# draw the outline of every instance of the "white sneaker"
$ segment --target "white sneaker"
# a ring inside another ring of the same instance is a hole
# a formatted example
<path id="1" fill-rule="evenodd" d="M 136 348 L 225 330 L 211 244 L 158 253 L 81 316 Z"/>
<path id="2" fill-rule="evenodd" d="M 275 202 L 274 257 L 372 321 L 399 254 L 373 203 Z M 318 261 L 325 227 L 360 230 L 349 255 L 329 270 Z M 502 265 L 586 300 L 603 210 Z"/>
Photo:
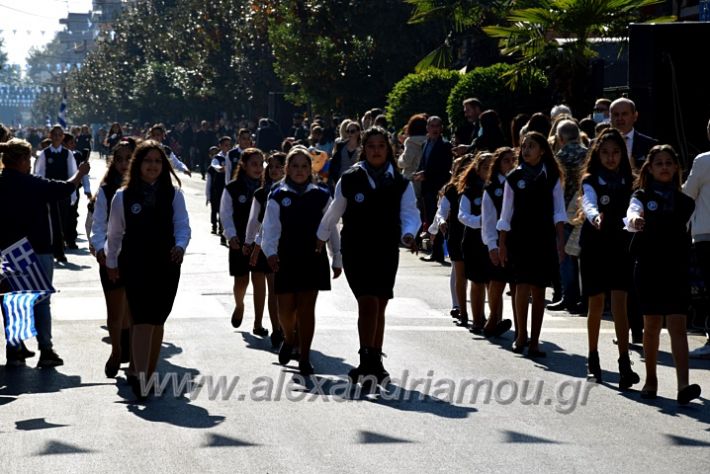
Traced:
<path id="1" fill-rule="evenodd" d="M 694 350 L 689 352 L 689 357 L 696 359 L 710 359 L 710 342 L 707 343 L 700 347 Z"/>

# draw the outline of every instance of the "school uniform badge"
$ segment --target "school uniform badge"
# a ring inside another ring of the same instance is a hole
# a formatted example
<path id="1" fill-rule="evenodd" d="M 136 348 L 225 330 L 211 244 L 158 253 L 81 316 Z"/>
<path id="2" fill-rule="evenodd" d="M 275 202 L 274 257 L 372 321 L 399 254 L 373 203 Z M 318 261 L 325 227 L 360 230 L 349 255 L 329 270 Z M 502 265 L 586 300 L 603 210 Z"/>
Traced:
<path id="1" fill-rule="evenodd" d="M 474 199 L 474 205 L 479 206 L 481 205 L 481 198 L 479 197 Z"/>
<path id="2" fill-rule="evenodd" d="M 355 193 L 354 199 L 357 203 L 361 203 L 363 202 L 365 198 L 363 193 L 357 193 L 356 195 Z"/>
<path id="3" fill-rule="evenodd" d="M 247 197 L 244 195 L 240 195 L 238 198 L 239 203 L 243 204 L 247 201 Z"/>
<path id="4" fill-rule="evenodd" d="M 603 205 L 605 205 L 609 204 L 610 200 L 610 197 L 607 195 L 602 195 L 600 199 L 600 203 Z"/>
<path id="5" fill-rule="evenodd" d="M 282 205 L 285 207 L 289 207 L 291 204 L 291 199 L 287 197 L 282 200 Z"/>
<path id="6" fill-rule="evenodd" d="M 53 158 L 48 158 L 47 161 L 48 164 L 53 164 L 54 161 Z"/>
<path id="7" fill-rule="evenodd" d="M 653 211 L 657 210 L 658 208 L 658 203 L 655 201 L 649 201 L 647 204 L 647 206 L 648 210 Z"/>
<path id="8" fill-rule="evenodd" d="M 520 189 L 525 189 L 526 187 L 526 181 L 523 179 L 522 179 L 517 182 L 517 187 Z"/>
<path id="9" fill-rule="evenodd" d="M 142 207 L 141 204 L 137 203 L 136 203 L 131 206 L 130 210 L 132 214 L 138 214 L 142 211 Z"/>
<path id="10" fill-rule="evenodd" d="M 501 188 L 497 188 L 494 193 L 496 197 L 501 197 L 503 194 L 503 189 Z"/>

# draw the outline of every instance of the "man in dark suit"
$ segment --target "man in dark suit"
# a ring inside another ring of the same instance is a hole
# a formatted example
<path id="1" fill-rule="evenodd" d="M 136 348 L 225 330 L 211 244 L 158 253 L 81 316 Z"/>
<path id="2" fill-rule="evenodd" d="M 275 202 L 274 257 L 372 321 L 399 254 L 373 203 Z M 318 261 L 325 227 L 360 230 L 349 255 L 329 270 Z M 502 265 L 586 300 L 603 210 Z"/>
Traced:
<path id="1" fill-rule="evenodd" d="M 611 126 L 619 130 L 626 140 L 628 154 L 632 169 L 637 172 L 643 164 L 650 149 L 659 142 L 655 139 L 642 134 L 634 129 L 634 125 L 638 117 L 638 113 L 635 106 L 634 102 L 626 98 L 619 98 L 612 102 L 610 108 Z"/>
<path id="2" fill-rule="evenodd" d="M 430 116 L 427 121 L 427 140 L 423 148 L 423 152 L 418 171 L 414 174 L 412 179 L 421 183 L 421 192 L 424 211 L 425 230 L 433 221 L 437 210 L 438 194 L 441 188 L 449 181 L 452 162 L 452 153 L 451 144 L 443 139 L 442 135 L 443 129 L 443 120 L 437 116 Z M 443 239 L 435 239 L 431 255 L 426 261 L 436 261 L 440 263 L 445 263 L 443 248 Z"/>

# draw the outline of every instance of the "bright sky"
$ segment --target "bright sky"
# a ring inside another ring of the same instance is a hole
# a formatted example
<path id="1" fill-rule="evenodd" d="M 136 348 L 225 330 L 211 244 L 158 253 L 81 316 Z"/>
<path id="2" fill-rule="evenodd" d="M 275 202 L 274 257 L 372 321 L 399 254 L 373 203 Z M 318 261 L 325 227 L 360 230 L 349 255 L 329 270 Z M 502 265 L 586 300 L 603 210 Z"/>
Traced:
<path id="1" fill-rule="evenodd" d="M 91 10 L 92 0 L 0 0 L 0 35 L 3 40 L 3 48 L 8 56 L 8 63 L 24 65 L 29 51 L 32 46 L 41 47 L 53 39 L 55 33 L 65 28 L 58 21 L 69 13 L 85 13 Z"/>

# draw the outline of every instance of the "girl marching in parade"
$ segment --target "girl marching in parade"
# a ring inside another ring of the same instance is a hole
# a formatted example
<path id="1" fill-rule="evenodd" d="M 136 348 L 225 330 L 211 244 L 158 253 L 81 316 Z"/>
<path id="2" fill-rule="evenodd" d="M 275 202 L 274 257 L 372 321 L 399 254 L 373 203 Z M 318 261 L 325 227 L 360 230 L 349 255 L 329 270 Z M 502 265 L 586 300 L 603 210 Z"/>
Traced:
<path id="1" fill-rule="evenodd" d="M 677 402 L 683 405 L 700 396 L 701 388 L 696 384 L 689 384 L 688 351 L 686 317 L 690 301 L 689 265 L 691 244 L 687 226 L 696 205 L 691 198 L 681 192 L 681 166 L 675 150 L 669 145 L 656 145 L 650 151 L 646 161 L 641 168 L 637 183 L 637 189 L 633 194 L 626 213 L 628 230 L 634 233 L 631 245 L 631 253 L 635 257 L 634 282 L 637 288 L 644 317 L 643 345 L 646 370 L 646 380 L 640 396 L 646 399 L 656 398 L 658 382 L 656 369 L 660 334 L 664 321 L 671 339 L 671 348 L 676 369 L 677 385 Z"/>
<path id="2" fill-rule="evenodd" d="M 278 319 L 277 299 L 274 286 L 274 275 L 266 261 L 266 257 L 261 249 L 261 238 L 260 233 L 266 208 L 267 199 L 273 185 L 283 179 L 286 154 L 279 152 L 274 152 L 267 158 L 267 166 L 262 175 L 262 186 L 255 191 L 247 225 L 244 250 L 250 257 L 250 265 L 253 269 L 252 274 L 252 282 L 255 288 L 258 284 L 262 286 L 265 279 L 268 289 L 268 309 L 272 327 L 271 342 L 273 348 L 279 348 L 283 340 L 283 334 Z"/>
<path id="3" fill-rule="evenodd" d="M 317 248 L 316 232 L 331 201 L 329 191 L 313 183 L 310 152 L 305 147 L 297 145 L 290 150 L 286 158 L 286 177 L 272 189 L 266 207 L 262 229 L 262 249 L 271 268 L 275 273 L 275 291 L 277 295 L 279 319 L 284 335 L 284 340 L 279 351 L 279 363 L 286 365 L 291 358 L 292 349 L 296 344 L 294 332 L 298 324 L 299 370 L 303 376 L 313 375 L 314 371 L 309 355 L 315 328 L 315 305 L 319 290 L 330 290 L 330 275 L 327 255 Z M 337 221 L 331 224 L 330 246 L 333 259 L 333 278 L 337 278 L 341 272 L 339 237 L 335 229 Z"/>
<path id="4" fill-rule="evenodd" d="M 244 247 L 246 239 L 246 230 L 254 194 L 260 186 L 264 160 L 262 151 L 255 148 L 245 148 L 240 154 L 240 158 L 234 171 L 233 178 L 225 188 L 221 198 L 220 212 L 224 233 L 229 245 L 229 274 L 234 277 L 233 292 L 236 306 L 231 319 L 232 327 L 239 328 L 242 322 L 245 308 L 244 299 L 249 282 L 249 277 L 251 272 L 248 249 Z M 252 274 L 252 282 L 254 286 L 254 296 L 255 317 L 253 329 L 254 334 L 264 337 L 268 336 L 268 330 L 262 326 L 264 303 L 266 295 L 263 276 L 258 278 Z"/>
<path id="5" fill-rule="evenodd" d="M 106 250 L 107 232 L 112 200 L 115 194 L 121 186 L 129 170 L 130 160 L 136 146 L 135 141 L 121 140 L 115 147 L 111 158 L 108 164 L 108 169 L 102 180 L 94 202 L 90 238 L 90 243 L 99 264 L 99 273 L 107 308 L 107 326 L 111 343 L 111 354 L 105 365 L 105 376 L 112 378 L 116 376 L 120 367 L 120 363 L 130 359 L 130 354 L 122 352 L 130 347 L 129 341 L 130 335 L 129 330 L 130 318 L 124 285 L 121 278 L 114 282 L 108 278 L 106 263 Z"/>
<path id="6" fill-rule="evenodd" d="M 619 358 L 620 388 L 625 390 L 641 380 L 632 370 L 628 352 L 629 334 L 629 324 L 627 314 L 627 292 L 631 283 L 632 268 L 629 252 L 630 234 L 623 229 L 623 221 L 632 191 L 633 181 L 632 171 L 627 157 L 624 137 L 615 129 L 607 129 L 598 137 L 589 153 L 584 171 L 581 177 L 582 209 L 585 217 L 580 236 L 580 267 L 583 293 L 588 299 L 588 317 L 587 321 L 589 346 L 588 375 L 598 383 L 602 383 L 602 374 L 597 347 L 606 291 L 611 293 L 611 306 L 618 345 Z"/>
<path id="7" fill-rule="evenodd" d="M 567 219 L 562 186 L 563 175 L 546 138 L 538 132 L 528 132 L 522 137 L 521 151 L 522 163 L 506 177 L 502 208 L 497 226 L 500 233 L 498 251 L 501 265 L 507 265 L 509 254 L 512 265 L 513 280 L 516 284 L 515 309 L 517 335 L 513 351 L 521 354 L 528 344 L 527 356 L 532 357 L 544 357 L 546 353 L 539 349 L 539 339 L 544 314 L 545 288 L 551 285 L 553 277 L 564 254 L 564 223 Z M 529 342 L 527 335 L 528 304 L 532 296 L 532 330 Z"/>
<path id="8" fill-rule="evenodd" d="M 508 147 L 497 148 L 494 154 L 493 160 L 484 190 L 481 209 L 481 235 L 483 242 L 487 249 L 489 258 L 491 263 L 489 267 L 490 275 L 490 282 L 488 286 L 489 316 L 483 330 L 484 337 L 499 337 L 511 328 L 512 324 L 511 320 L 503 320 L 503 294 L 506 284 L 510 285 L 511 297 L 515 302 L 515 287 L 510 270 L 510 261 L 505 266 L 501 263 L 498 251 L 498 242 L 499 236 L 496 227 L 502 208 L 505 183 L 505 176 L 516 166 L 516 158 L 515 151 Z M 513 313 L 515 316 L 515 305 L 513 305 Z"/>
<path id="9" fill-rule="evenodd" d="M 399 261 L 399 247 L 400 243 L 416 252 L 414 236 L 421 226 L 421 221 L 412 184 L 397 171 L 394 155 L 389 140 L 389 134 L 381 127 L 373 127 L 364 132 L 362 139 L 363 154 L 359 162 L 344 173 L 335 188 L 335 197 L 318 230 L 319 245 L 337 236 L 334 226 L 343 218 L 341 234 L 344 271 L 349 285 L 358 302 L 358 329 L 360 345 L 360 365 L 349 373 L 350 381 L 357 381 L 362 376 L 375 376 L 380 383 L 390 376 L 382 365 L 382 355 L 385 324 L 385 312 L 388 301 L 393 297 L 393 289 Z M 373 233 L 378 236 L 373 243 Z"/>
<path id="10" fill-rule="evenodd" d="M 146 397 L 141 388 L 141 379 L 146 380 L 155 372 L 163 338 L 164 324 L 172 309 L 178 286 L 182 261 L 191 234 L 184 196 L 179 187 L 180 183 L 160 143 L 149 140 L 140 144 L 134 152 L 124 186 L 116 192 L 112 202 L 108 225 L 106 249 L 107 278 L 114 283 L 123 280 L 128 305 L 133 322 L 132 344 L 132 358 L 137 375 L 128 377 L 131 388 L 139 400 Z M 173 178 L 178 186 L 173 185 Z"/>
<path id="11" fill-rule="evenodd" d="M 489 269 L 490 263 L 487 250 L 481 238 L 481 208 L 485 179 L 488 175 L 493 155 L 489 153 L 478 153 L 461 177 L 458 183 L 458 190 L 461 195 L 461 199 L 458 214 L 458 219 L 465 227 L 462 245 L 462 250 L 466 277 L 471 283 L 471 306 L 473 321 L 470 331 L 475 334 L 482 334 L 485 321 L 485 295 L 490 273 Z M 466 321 L 462 320 L 462 325 L 466 326 Z"/>
<path id="12" fill-rule="evenodd" d="M 450 313 L 452 317 L 459 319 L 459 324 L 465 327 L 468 323 L 468 312 L 466 301 L 467 282 L 462 251 L 462 243 L 464 231 L 464 226 L 458 219 L 460 195 L 457 186 L 457 182 L 471 160 L 472 155 L 466 155 L 453 161 L 451 181 L 443 187 L 439 202 L 436 217 L 429 229 L 429 233 L 436 238 L 445 238 L 452 266 L 451 277 L 452 309 Z"/>

